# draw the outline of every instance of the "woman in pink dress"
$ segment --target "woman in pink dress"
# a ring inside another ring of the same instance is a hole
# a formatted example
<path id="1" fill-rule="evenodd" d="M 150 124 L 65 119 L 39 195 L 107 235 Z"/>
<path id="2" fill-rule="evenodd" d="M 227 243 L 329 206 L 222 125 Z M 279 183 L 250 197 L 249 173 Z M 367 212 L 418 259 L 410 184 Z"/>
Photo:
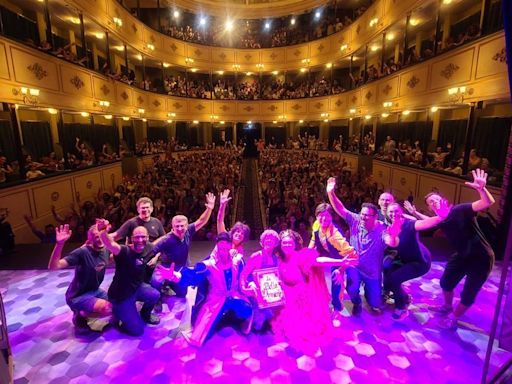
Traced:
<path id="1" fill-rule="evenodd" d="M 333 330 L 329 307 L 330 295 L 327 288 L 323 267 L 338 266 L 343 265 L 344 261 L 328 257 L 320 257 L 315 249 L 302 248 L 302 239 L 299 234 L 291 230 L 287 230 L 280 233 L 280 258 L 278 262 L 278 267 L 282 286 L 285 296 L 286 302 L 277 315 L 273 323 L 273 330 L 276 335 L 284 337 L 294 347 L 305 352 L 315 352 L 318 347 L 329 342 L 332 336 Z"/>

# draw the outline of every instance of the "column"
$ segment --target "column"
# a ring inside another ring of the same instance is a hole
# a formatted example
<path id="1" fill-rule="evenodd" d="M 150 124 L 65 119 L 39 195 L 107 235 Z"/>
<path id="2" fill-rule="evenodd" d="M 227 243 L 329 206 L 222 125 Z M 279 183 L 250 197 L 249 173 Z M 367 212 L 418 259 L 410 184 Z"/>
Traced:
<path id="1" fill-rule="evenodd" d="M 88 57 L 87 51 L 88 51 L 85 32 L 85 27 L 83 18 L 83 14 L 79 11 L 80 29 L 80 36 L 82 43 L 82 56 L 78 59 L 81 59 L 85 57 Z M 84 63 L 87 68 L 91 68 L 92 63 L 88 60 Z"/>
<path id="2" fill-rule="evenodd" d="M 40 42 L 42 42 L 47 40 L 46 31 L 46 25 L 45 16 L 43 13 L 37 12 L 36 15 L 36 19 L 38 31 Z"/>
<path id="3" fill-rule="evenodd" d="M 450 36 L 451 30 L 451 15 L 446 13 L 443 25 L 442 43 L 441 45 L 444 50 L 446 48 L 445 43 L 449 36 Z"/>
<path id="4" fill-rule="evenodd" d="M 55 49 L 55 45 L 51 29 L 51 19 L 49 11 L 48 2 L 48 0 L 44 0 L 44 12 L 46 29 L 45 31 L 46 41 L 50 43 L 53 49 Z"/>
<path id="5" fill-rule="evenodd" d="M 408 46 L 408 30 L 410 22 L 411 14 L 407 14 L 405 30 L 404 32 L 403 49 L 402 59 L 401 66 L 403 67 L 405 64 L 406 57 Z"/>
<path id="6" fill-rule="evenodd" d="M 437 112 L 431 112 L 432 126 L 432 135 L 431 139 L 437 142 L 439 137 L 440 118 L 441 112 L 439 109 Z"/>
<path id="7" fill-rule="evenodd" d="M 434 56 L 436 55 L 438 51 L 441 47 L 441 45 L 438 46 L 440 40 L 442 39 L 441 34 L 441 3 L 439 0 L 437 6 L 436 20 L 436 24 L 434 42 L 433 52 Z"/>
<path id="8" fill-rule="evenodd" d="M 69 42 L 70 44 L 74 43 L 76 44 L 76 40 L 74 31 L 70 29 L 69 31 L 68 29 Z M 70 51 L 76 56 L 77 56 L 77 52 L 76 45 L 72 45 L 70 47 Z"/>
<path id="9" fill-rule="evenodd" d="M 415 50 L 418 57 L 421 57 L 421 45 L 423 38 L 423 31 L 417 31 L 415 45 Z"/>

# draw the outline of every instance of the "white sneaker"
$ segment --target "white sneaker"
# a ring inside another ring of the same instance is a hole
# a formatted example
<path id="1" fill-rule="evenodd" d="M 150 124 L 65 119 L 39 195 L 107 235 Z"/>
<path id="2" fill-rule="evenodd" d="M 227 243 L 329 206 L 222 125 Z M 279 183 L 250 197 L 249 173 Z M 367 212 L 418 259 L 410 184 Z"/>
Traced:
<path id="1" fill-rule="evenodd" d="M 332 314 L 332 323 L 335 328 L 337 328 L 341 326 L 341 321 L 342 315 L 340 311 L 338 311 L 334 310 Z"/>

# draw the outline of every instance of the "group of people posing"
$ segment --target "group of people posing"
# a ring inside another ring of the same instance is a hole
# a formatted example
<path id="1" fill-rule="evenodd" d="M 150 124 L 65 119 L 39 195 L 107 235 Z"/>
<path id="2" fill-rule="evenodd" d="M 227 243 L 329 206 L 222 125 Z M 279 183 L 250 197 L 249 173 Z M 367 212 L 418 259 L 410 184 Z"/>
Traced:
<path id="1" fill-rule="evenodd" d="M 115 232 L 109 234 L 110 224 L 106 219 L 99 219 L 89 229 L 86 243 L 61 259 L 63 245 L 72 235 L 66 224 L 57 229 L 56 244 L 49 263 L 51 269 L 75 266 L 75 276 L 66 293 L 66 301 L 73 313 L 75 327 L 86 328 L 94 317 L 109 317 L 111 323 L 130 335 L 142 335 L 146 323 L 159 324 L 157 313 L 162 311 L 162 298 L 172 290 L 178 298 L 186 298 L 192 305 L 192 329 L 183 331 L 183 336 L 191 345 L 200 346 L 211 336 L 221 323 L 238 326 L 242 333 L 270 331 L 302 350 L 314 350 L 323 343 L 329 342 L 335 327 L 339 327 L 342 321 L 343 295 L 346 289 L 352 303 L 351 312 L 355 317 L 363 311 L 360 289 L 363 284 L 368 310 L 378 315 L 382 312 L 384 295 L 393 296 L 395 309 L 391 316 L 399 322 L 407 317 L 411 296 L 403 289 L 403 283 L 426 274 L 430 268 L 431 260 L 429 251 L 420 241 L 418 232 L 437 227 L 442 230 L 456 252 L 449 260 L 440 281 L 445 303 L 428 309 L 442 314 L 440 326 L 455 329 L 458 320 L 471 306 L 491 271 L 494 259 L 493 251 L 477 224 L 476 213 L 491 206 L 495 201 L 486 188 L 487 173 L 478 169 L 472 172 L 473 180 L 465 184 L 478 192 L 479 199 L 471 203 L 452 206 L 437 192 L 430 193 L 424 198 L 433 216 L 421 215 L 409 201 L 401 206 L 389 192 L 381 193 L 377 205 L 364 203 L 359 213 L 349 212 L 336 194 L 336 178 L 327 179 L 326 191 L 329 202 L 317 205 L 310 243 L 305 247 L 301 236 L 293 230 L 276 231 L 267 229 L 260 236 L 261 250 L 245 256 L 244 246 L 249 237 L 249 227 L 238 221 L 228 232 L 223 221 L 230 199 L 228 190 L 221 192 L 217 220 L 218 233 L 214 249 L 203 260 L 191 267 L 188 253 L 192 236 L 208 222 L 217 199 L 211 192 L 206 195 L 205 210 L 195 222 L 189 223 L 186 216 L 178 215 L 172 219 L 172 230 L 166 234 L 160 221 L 152 216 L 153 206 L 149 198 L 140 198 L 137 204 L 138 216 L 127 221 Z M 100 288 L 108 263 L 115 260 L 115 273 L 108 293 Z M 345 220 L 350 230 L 347 239 L 332 221 L 335 213 Z M 460 300 L 454 308 L 454 288 L 466 276 Z M 331 275 L 331 290 L 327 288 L 326 273 Z M 135 302 L 143 302 L 140 312 Z"/>

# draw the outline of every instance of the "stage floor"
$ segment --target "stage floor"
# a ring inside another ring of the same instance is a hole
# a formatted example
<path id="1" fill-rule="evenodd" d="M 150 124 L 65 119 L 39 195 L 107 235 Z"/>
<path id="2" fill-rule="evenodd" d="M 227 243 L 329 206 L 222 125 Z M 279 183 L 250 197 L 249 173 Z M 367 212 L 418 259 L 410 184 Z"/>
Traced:
<path id="1" fill-rule="evenodd" d="M 426 306 L 440 300 L 439 280 L 443 267 L 440 262 L 434 262 L 431 271 L 422 278 L 409 282 L 406 287 L 413 296 L 410 316 L 402 322 L 396 322 L 391 319 L 392 306 L 388 306 L 381 316 L 370 315 L 365 309 L 360 317 L 349 317 L 350 302 L 345 302 L 345 317 L 334 341 L 312 356 L 302 354 L 282 342 L 277 342 L 271 334 L 242 336 L 232 329 L 224 328 L 200 349 L 190 348 L 176 331 L 184 308 L 183 302 L 172 299 L 164 307 L 160 325 L 147 327 L 142 337 L 128 337 L 113 327 L 102 333 L 77 334 L 71 322 L 71 314 L 65 303 L 64 294 L 73 275 L 73 270 L 53 271 L 0 271 L 0 287 L 3 291 L 10 340 L 15 362 L 15 383 L 182 383 L 370 383 L 479 383 L 495 305 L 499 270 L 496 268 L 478 298 L 476 306 L 463 318 L 464 322 L 456 331 L 441 330 L 436 326 L 439 318 L 428 312 Z M 492 358 L 492 372 L 509 359 L 511 354 L 497 349 Z M 108 270 L 103 286 L 107 289 L 112 277 L 113 270 Z"/>

